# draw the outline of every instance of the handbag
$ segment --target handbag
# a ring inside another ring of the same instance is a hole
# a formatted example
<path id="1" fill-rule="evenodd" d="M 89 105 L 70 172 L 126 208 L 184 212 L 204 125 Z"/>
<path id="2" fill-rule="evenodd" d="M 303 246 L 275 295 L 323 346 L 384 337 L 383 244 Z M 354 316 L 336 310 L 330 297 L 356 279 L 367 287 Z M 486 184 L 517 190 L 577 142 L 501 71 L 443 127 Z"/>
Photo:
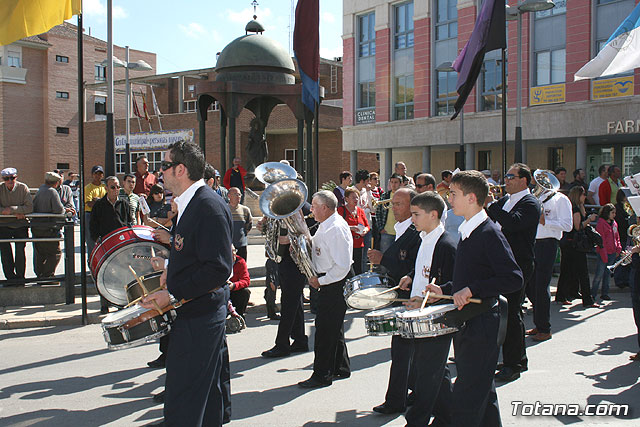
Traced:
<path id="1" fill-rule="evenodd" d="M 577 231 L 574 231 L 573 235 L 571 239 L 571 247 L 575 250 L 579 252 L 583 252 L 587 253 L 593 251 L 594 245 L 588 235 L 585 229 Z"/>
<path id="2" fill-rule="evenodd" d="M 592 226 L 588 224 L 584 229 L 584 231 L 587 236 L 592 244 L 592 247 L 597 247 L 595 246 L 602 248 L 603 246 L 603 240 L 601 235 Z"/>

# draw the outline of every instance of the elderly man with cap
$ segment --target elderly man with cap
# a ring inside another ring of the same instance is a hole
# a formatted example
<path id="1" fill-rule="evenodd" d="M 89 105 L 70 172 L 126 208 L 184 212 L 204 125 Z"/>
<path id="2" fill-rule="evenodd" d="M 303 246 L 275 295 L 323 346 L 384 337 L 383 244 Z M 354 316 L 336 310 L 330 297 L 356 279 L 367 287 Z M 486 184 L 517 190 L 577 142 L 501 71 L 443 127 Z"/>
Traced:
<path id="1" fill-rule="evenodd" d="M 3 169 L 0 173 L 3 181 L 0 185 L 0 213 L 3 215 L 15 215 L 15 218 L 12 217 L 0 218 L 0 239 L 28 238 L 27 222 L 24 215 L 31 213 L 33 209 L 32 204 L 32 199 L 27 185 L 17 181 L 17 170 L 11 167 Z M 11 248 L 10 243 L 0 243 L 0 250 L 3 269 L 6 279 L 10 280 L 19 279 L 24 279 L 26 266 L 25 247 L 25 242 L 15 242 L 15 259 Z"/>
<path id="2" fill-rule="evenodd" d="M 33 201 L 33 211 L 36 213 L 42 213 L 61 214 L 65 212 L 65 208 L 60 198 L 58 191 L 62 181 L 62 177 L 54 172 L 47 172 L 45 175 L 45 183 L 39 187 Z M 49 277 L 53 276 L 61 257 L 60 245 L 58 241 L 52 241 L 50 242 L 34 242 L 34 269 L 37 277 Z M 60 227 L 53 224 L 55 220 L 51 218 L 34 218 L 31 222 L 32 227 L 31 230 L 33 238 L 41 238 L 60 237 Z"/>

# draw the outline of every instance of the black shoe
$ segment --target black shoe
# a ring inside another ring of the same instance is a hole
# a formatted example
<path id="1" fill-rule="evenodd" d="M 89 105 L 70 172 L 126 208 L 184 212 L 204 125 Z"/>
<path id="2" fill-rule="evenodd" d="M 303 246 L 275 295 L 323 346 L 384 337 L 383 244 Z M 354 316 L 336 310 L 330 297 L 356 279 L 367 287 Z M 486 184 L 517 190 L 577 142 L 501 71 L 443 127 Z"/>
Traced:
<path id="1" fill-rule="evenodd" d="M 304 381 L 299 382 L 298 385 L 303 388 L 317 388 L 330 386 L 333 382 L 330 380 L 322 380 L 314 376 L 311 376 L 310 378 Z"/>
<path id="2" fill-rule="evenodd" d="M 308 344 L 299 344 L 295 342 L 290 346 L 290 353 L 308 352 L 309 350 Z"/>
<path id="3" fill-rule="evenodd" d="M 274 358 L 285 357 L 290 355 L 290 351 L 282 349 L 276 346 L 275 345 L 272 349 L 265 351 L 261 353 L 262 357 L 267 358 Z"/>
<path id="4" fill-rule="evenodd" d="M 100 312 L 102 314 L 108 314 L 109 312 L 109 308 L 107 307 L 101 307 Z"/>
<path id="5" fill-rule="evenodd" d="M 165 399 L 165 390 L 163 390 L 163 391 L 153 396 L 153 401 L 157 403 L 164 403 Z"/>
<path id="6" fill-rule="evenodd" d="M 278 321 L 282 318 L 281 317 L 279 314 L 275 313 L 268 315 L 268 318 L 271 320 Z"/>
<path id="7" fill-rule="evenodd" d="M 147 363 L 148 367 L 155 369 L 165 368 L 166 358 L 164 354 L 161 354 L 158 358 L 154 360 Z"/>
<path id="8" fill-rule="evenodd" d="M 413 391 L 407 396 L 406 403 L 407 401 L 407 406 L 411 406 L 414 404 L 415 400 L 415 394 Z"/>
<path id="9" fill-rule="evenodd" d="M 513 369 L 509 367 L 503 367 L 495 376 L 495 380 L 499 382 L 505 382 L 503 383 L 511 382 L 520 378 L 520 372 Z"/>
<path id="10" fill-rule="evenodd" d="M 336 380 L 345 379 L 349 378 L 351 374 L 349 373 L 337 373 L 332 376 L 333 380 Z"/>
<path id="11" fill-rule="evenodd" d="M 602 295 L 601 298 L 601 300 L 605 300 L 606 301 L 611 300 L 610 296 L 608 295 Z"/>
<path id="12" fill-rule="evenodd" d="M 162 420 L 150 423 L 145 426 L 164 426 L 164 419 L 162 419 Z"/>
<path id="13" fill-rule="evenodd" d="M 404 408 L 396 408 L 389 406 L 386 402 L 382 404 L 374 407 L 372 411 L 383 414 L 388 415 L 399 413 L 403 413 L 407 410 Z"/>

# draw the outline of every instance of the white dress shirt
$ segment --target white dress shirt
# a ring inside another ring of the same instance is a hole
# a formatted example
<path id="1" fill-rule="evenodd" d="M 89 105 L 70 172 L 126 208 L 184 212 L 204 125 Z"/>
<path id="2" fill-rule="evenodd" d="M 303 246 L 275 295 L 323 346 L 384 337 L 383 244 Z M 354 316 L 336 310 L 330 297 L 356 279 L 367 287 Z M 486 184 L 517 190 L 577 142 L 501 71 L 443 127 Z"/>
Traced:
<path id="1" fill-rule="evenodd" d="M 362 208 L 369 223 L 370 228 L 372 228 L 372 220 L 371 216 L 373 195 L 369 189 L 365 186 L 360 190 L 360 194 L 358 206 Z M 356 188 L 358 187 L 353 187 Z"/>
<path id="2" fill-rule="evenodd" d="M 525 195 L 530 194 L 530 192 L 528 188 L 526 188 L 518 193 L 507 195 L 508 198 L 504 205 L 502 209 L 507 212 L 510 212 L 512 209 Z"/>
<path id="3" fill-rule="evenodd" d="M 444 227 L 441 222 L 435 229 L 428 233 L 420 232 L 421 244 L 416 258 L 414 279 L 412 284 L 411 297 L 418 296 L 423 297 L 423 292 L 426 288 L 427 284 L 429 284 L 431 279 L 430 274 L 430 270 L 435 246 L 439 239 L 445 231 Z"/>
<path id="4" fill-rule="evenodd" d="M 320 285 L 327 285 L 340 281 L 346 277 L 351 267 L 353 254 L 353 241 L 351 232 L 347 223 L 341 216 L 335 212 L 319 225 L 316 233 L 312 238 L 312 259 L 314 267 L 317 273 L 324 273 L 326 274 L 318 279 Z"/>
<path id="5" fill-rule="evenodd" d="M 458 230 L 461 236 L 461 240 L 464 240 L 469 237 L 472 232 L 482 223 L 488 218 L 488 216 L 483 208 L 475 215 L 471 219 L 463 221 Z"/>
<path id="6" fill-rule="evenodd" d="M 411 217 L 409 217 L 409 218 L 401 222 L 396 222 L 394 225 L 394 229 L 396 233 L 395 238 L 395 240 L 398 240 L 410 226 L 412 224 Z"/>
<path id="7" fill-rule="evenodd" d="M 558 191 L 555 196 L 548 200 L 549 193 L 541 194 L 540 199 L 542 204 L 542 208 L 545 218 L 545 225 L 538 224 L 536 239 L 554 238 L 560 241 L 563 232 L 570 232 L 573 227 L 572 206 L 568 197 Z"/>
<path id="8" fill-rule="evenodd" d="M 190 187 L 189 187 L 179 196 L 174 198 L 178 208 L 178 213 L 176 219 L 176 224 L 179 223 L 182 214 L 198 189 L 206 185 L 203 179 L 201 179 L 193 183 Z"/>
<path id="9" fill-rule="evenodd" d="M 599 188 L 600 186 L 605 180 L 599 176 L 598 176 L 591 181 L 588 188 L 588 192 L 592 192 L 593 194 L 593 198 L 596 205 L 600 205 L 599 196 Z"/>

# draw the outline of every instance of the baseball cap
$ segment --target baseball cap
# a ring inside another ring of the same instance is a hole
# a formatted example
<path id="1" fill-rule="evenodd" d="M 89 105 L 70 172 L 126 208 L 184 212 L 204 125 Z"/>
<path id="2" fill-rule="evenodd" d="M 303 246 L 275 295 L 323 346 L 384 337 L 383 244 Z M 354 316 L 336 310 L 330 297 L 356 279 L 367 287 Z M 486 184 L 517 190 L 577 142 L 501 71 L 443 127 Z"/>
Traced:
<path id="1" fill-rule="evenodd" d="M 104 169 L 99 165 L 97 165 L 92 167 L 91 172 L 92 174 L 97 172 L 101 172 L 104 173 Z"/>
<path id="2" fill-rule="evenodd" d="M 6 168 L 1 171 L 0 174 L 3 177 L 5 177 L 17 175 L 17 170 L 16 168 L 8 167 L 10 168 Z"/>

